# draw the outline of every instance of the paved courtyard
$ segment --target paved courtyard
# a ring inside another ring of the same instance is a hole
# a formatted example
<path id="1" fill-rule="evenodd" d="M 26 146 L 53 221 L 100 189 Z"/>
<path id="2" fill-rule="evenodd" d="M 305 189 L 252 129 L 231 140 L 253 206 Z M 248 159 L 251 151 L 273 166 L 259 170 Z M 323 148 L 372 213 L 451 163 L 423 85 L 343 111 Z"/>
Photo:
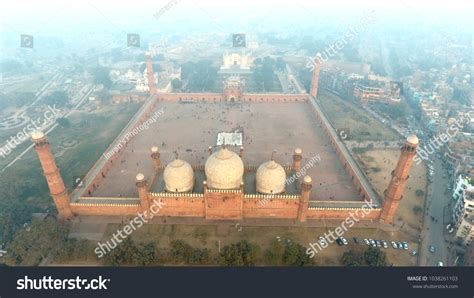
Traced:
<path id="1" fill-rule="evenodd" d="M 174 159 L 174 151 L 178 152 L 180 158 L 194 165 L 204 165 L 208 156 L 208 147 L 213 146 L 217 149 L 216 145 L 218 133 L 239 131 L 243 133 L 244 154 L 243 159 L 245 165 L 259 165 L 271 158 L 272 150 L 276 149 L 275 160 L 283 165 L 291 165 L 293 150 L 299 146 L 303 151 L 302 167 L 313 157 L 319 154 L 321 161 L 306 172 L 313 178 L 313 190 L 311 200 L 343 200 L 352 201 L 359 200 L 356 189 L 352 185 L 349 177 L 345 172 L 309 105 L 304 102 L 262 103 L 222 103 L 200 102 L 192 103 L 160 102 L 156 109 L 164 108 L 161 117 L 146 130 L 134 137 L 129 145 L 117 160 L 115 165 L 92 195 L 102 197 L 108 196 L 137 197 L 134 180 L 137 173 L 141 172 L 150 177 L 152 170 L 150 148 L 154 145 L 159 147 L 162 163 L 166 164 Z M 230 146 L 231 150 L 238 153 L 239 147 Z"/>

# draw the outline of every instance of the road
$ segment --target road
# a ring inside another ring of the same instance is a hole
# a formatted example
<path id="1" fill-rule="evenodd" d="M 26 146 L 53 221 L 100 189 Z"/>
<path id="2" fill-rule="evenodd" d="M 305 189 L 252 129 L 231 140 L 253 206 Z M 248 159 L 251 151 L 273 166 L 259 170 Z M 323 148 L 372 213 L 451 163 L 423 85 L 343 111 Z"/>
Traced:
<path id="1" fill-rule="evenodd" d="M 419 258 L 420 266 L 436 266 L 440 260 L 444 265 L 453 266 L 454 260 L 447 257 L 451 250 L 447 248 L 449 244 L 445 239 L 445 226 L 450 222 L 450 218 L 444 215 L 445 209 L 450 210 L 452 209 L 447 207 L 451 200 L 451 196 L 447 189 L 448 185 L 448 179 L 446 175 L 446 171 L 443 167 L 443 162 L 438 158 L 436 154 L 432 154 L 434 172 L 433 179 L 428 188 L 427 199 L 424 222 L 424 226 L 421 237 L 422 243 Z M 433 245 L 436 249 L 434 253 L 429 252 L 429 245 Z M 432 216 L 437 220 L 434 222 L 431 218 Z"/>

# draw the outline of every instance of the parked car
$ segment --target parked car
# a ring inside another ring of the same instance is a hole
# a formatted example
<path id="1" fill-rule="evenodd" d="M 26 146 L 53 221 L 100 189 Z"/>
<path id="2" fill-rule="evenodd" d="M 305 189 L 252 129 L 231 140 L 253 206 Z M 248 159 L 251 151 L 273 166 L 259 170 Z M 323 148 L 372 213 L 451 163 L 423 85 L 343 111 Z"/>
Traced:
<path id="1" fill-rule="evenodd" d="M 348 245 L 348 242 L 346 238 L 344 237 L 340 237 L 341 241 L 342 241 L 343 245 Z"/>
<path id="2" fill-rule="evenodd" d="M 443 262 L 439 261 L 438 264 L 439 268 L 440 267 L 444 266 Z"/>
<path id="3" fill-rule="evenodd" d="M 403 243 L 402 241 L 403 247 L 404 250 L 408 250 L 408 244 L 405 240 Z"/>
<path id="4" fill-rule="evenodd" d="M 327 245 L 327 242 L 324 237 L 320 236 L 319 239 L 319 243 L 322 245 Z"/>
<path id="5" fill-rule="evenodd" d="M 357 237 L 353 237 L 354 243 L 359 244 L 359 241 Z"/>
<path id="6" fill-rule="evenodd" d="M 374 247 L 376 246 L 376 244 L 374 240 L 373 239 L 369 239 L 370 245 Z"/>
<path id="7" fill-rule="evenodd" d="M 380 240 L 376 240 L 375 243 L 376 241 L 376 246 L 380 248 L 381 246 L 382 248 L 382 244 Z"/>
<path id="8" fill-rule="evenodd" d="M 385 240 L 381 240 L 382 245 L 386 250 L 388 247 L 387 242 Z"/>
<path id="9" fill-rule="evenodd" d="M 341 238 L 339 236 L 336 240 L 336 243 L 340 246 L 344 245 L 343 244 L 343 242 Z"/>
<path id="10" fill-rule="evenodd" d="M 417 255 L 417 251 L 415 250 L 413 250 L 411 254 L 413 255 L 411 256 L 416 256 Z"/>
<path id="11" fill-rule="evenodd" d="M 395 241 L 391 241 L 391 244 L 394 249 L 397 249 L 398 247 Z"/>
<path id="12" fill-rule="evenodd" d="M 432 254 L 433 253 L 436 251 L 436 248 L 432 245 L 429 246 L 429 250 Z"/>
<path id="13" fill-rule="evenodd" d="M 403 244 L 402 242 L 397 242 L 397 245 L 399 249 L 404 249 Z"/>
<path id="14" fill-rule="evenodd" d="M 369 246 L 370 244 L 369 240 L 365 238 L 364 241 L 365 244 Z"/>

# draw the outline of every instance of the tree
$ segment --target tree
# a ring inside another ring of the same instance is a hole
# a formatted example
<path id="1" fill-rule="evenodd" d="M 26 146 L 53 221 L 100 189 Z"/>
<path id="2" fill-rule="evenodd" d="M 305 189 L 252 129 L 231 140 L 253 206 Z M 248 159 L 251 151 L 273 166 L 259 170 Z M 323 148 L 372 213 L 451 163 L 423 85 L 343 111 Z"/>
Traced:
<path id="1" fill-rule="evenodd" d="M 344 252 L 344 253 L 341 260 L 342 260 L 342 263 L 346 266 L 360 266 L 364 265 L 364 260 L 363 255 L 359 252 L 355 252 L 351 250 L 350 251 Z"/>
<path id="2" fill-rule="evenodd" d="M 265 251 L 264 255 L 265 263 L 274 266 L 281 265 L 284 249 L 284 245 L 280 242 L 275 239 L 270 243 L 270 248 Z"/>
<path id="3" fill-rule="evenodd" d="M 415 214 L 419 214 L 423 212 L 423 208 L 420 206 L 417 205 L 412 208 L 414 209 L 412 209 Z"/>
<path id="4" fill-rule="evenodd" d="M 387 262 L 386 253 L 378 248 L 373 247 L 369 247 L 365 252 L 364 254 L 364 258 L 365 262 L 368 266 L 373 267 L 387 266 Z"/>
<path id="5" fill-rule="evenodd" d="M 418 188 L 415 192 L 416 196 L 419 197 L 423 197 L 425 193 L 423 190 L 419 189 Z"/>
<path id="6" fill-rule="evenodd" d="M 30 227 L 23 229 L 17 231 L 12 240 L 7 247 L 7 253 L 5 257 L 5 264 L 13 266 L 17 265 L 24 266 L 34 266 L 39 264 L 48 254 L 58 248 L 62 247 L 67 238 L 67 228 L 51 217 L 47 217 L 46 219 L 33 221 Z"/>
<path id="7" fill-rule="evenodd" d="M 282 71 L 284 70 L 286 66 L 286 62 L 284 61 L 282 57 L 278 57 L 276 61 L 276 64 L 275 65 L 277 69 Z"/>
<path id="8" fill-rule="evenodd" d="M 135 242 L 129 237 L 117 244 L 115 248 L 111 250 L 108 254 L 106 254 L 103 260 L 106 265 L 113 266 L 128 265 L 132 264 L 133 255 L 136 250 Z"/>
<path id="9" fill-rule="evenodd" d="M 155 255 L 156 249 L 154 243 L 147 243 L 147 244 L 139 246 L 138 246 L 136 251 L 132 256 L 132 264 L 136 266 L 149 266 L 154 264 L 156 259 L 156 253 Z"/>
<path id="10" fill-rule="evenodd" d="M 286 244 L 284 253 L 283 254 L 283 259 L 282 257 L 283 264 L 291 266 L 303 266 L 308 265 L 313 263 L 313 259 L 309 257 L 306 253 L 306 248 L 301 245 L 297 243 L 290 242 Z"/>
<path id="11" fill-rule="evenodd" d="M 110 71 L 108 68 L 104 67 L 96 67 L 98 68 L 94 68 L 91 72 L 93 76 L 95 85 L 96 84 L 100 84 L 104 85 L 104 87 L 108 89 L 112 86 L 112 82 L 110 76 Z"/>
<path id="12" fill-rule="evenodd" d="M 211 60 L 201 60 L 196 63 L 192 62 L 188 62 L 181 65 L 182 73 L 182 79 L 188 81 L 187 88 L 189 91 L 194 92 L 206 91 L 213 90 L 217 79 L 217 68 L 213 66 Z"/>
<path id="13" fill-rule="evenodd" d="M 50 94 L 44 99 L 44 103 L 45 103 L 51 106 L 55 105 L 59 107 L 63 107 L 66 106 L 69 97 L 65 91 L 55 91 Z"/>
<path id="14" fill-rule="evenodd" d="M 69 119 L 63 117 L 58 119 L 57 118 L 57 122 L 61 127 L 65 128 L 69 128 L 71 125 L 70 121 L 69 120 Z"/>
<path id="15" fill-rule="evenodd" d="M 187 264 L 203 264 L 208 263 L 209 259 L 209 249 L 196 249 L 187 243 L 181 240 L 173 240 L 171 243 L 171 248 L 170 252 L 171 260 L 175 262 L 183 262 Z"/>
<path id="16" fill-rule="evenodd" d="M 177 262 L 185 262 L 190 259 L 190 258 L 193 253 L 193 249 L 190 245 L 185 242 L 181 240 L 173 240 L 171 243 L 171 248 L 170 252 L 172 261 Z"/>
<path id="17" fill-rule="evenodd" d="M 244 240 L 240 241 L 240 242 L 226 246 L 222 250 L 220 254 L 220 264 L 228 266 L 253 266 L 255 262 L 257 254 L 260 248 L 256 245 L 251 244 Z"/>
<path id="18" fill-rule="evenodd" d="M 182 81 L 176 78 L 174 79 L 173 79 L 171 83 L 172 85 L 173 90 L 180 90 L 182 86 Z"/>

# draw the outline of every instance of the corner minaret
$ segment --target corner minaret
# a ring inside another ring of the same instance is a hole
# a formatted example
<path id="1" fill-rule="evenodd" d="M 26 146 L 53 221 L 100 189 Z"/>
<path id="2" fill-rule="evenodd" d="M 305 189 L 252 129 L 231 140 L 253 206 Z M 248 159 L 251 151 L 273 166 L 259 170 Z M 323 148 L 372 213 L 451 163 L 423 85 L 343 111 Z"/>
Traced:
<path id="1" fill-rule="evenodd" d="M 152 160 L 153 170 L 156 171 L 159 169 L 160 165 L 160 155 L 159 150 L 157 146 L 153 146 L 151 149 L 151 156 Z"/>
<path id="2" fill-rule="evenodd" d="M 51 195 L 56 206 L 60 220 L 64 220 L 72 218 L 74 216 L 70 207 L 70 202 L 67 190 L 60 174 L 60 171 L 57 167 L 47 139 L 43 132 L 39 131 L 35 131 L 31 136 L 34 143 L 34 147 L 38 155 Z"/>
<path id="3" fill-rule="evenodd" d="M 401 154 L 396 167 L 394 171 L 392 171 L 392 177 L 388 187 L 385 193 L 385 197 L 380 218 L 381 223 L 392 224 L 400 202 L 403 196 L 405 185 L 409 177 L 409 172 L 412 166 L 413 158 L 416 154 L 416 149 L 420 140 L 414 135 L 410 135 L 401 149 Z"/>
<path id="4" fill-rule="evenodd" d="M 150 95 L 154 95 L 158 93 L 158 91 L 154 75 L 153 67 L 153 63 L 152 59 L 151 54 L 150 52 L 146 52 L 146 65 L 147 75 L 149 90 Z"/>
<path id="5" fill-rule="evenodd" d="M 292 168 L 294 172 L 299 172 L 301 168 L 302 154 L 302 149 L 298 148 L 297 147 L 294 151 L 293 157 L 293 161 Z"/>
<path id="6" fill-rule="evenodd" d="M 310 176 L 305 176 L 301 185 L 301 192 L 299 204 L 298 209 L 297 218 L 299 222 L 305 222 L 307 218 L 307 212 L 309 205 L 309 201 L 311 193 L 312 185 L 312 180 Z"/>
<path id="7" fill-rule="evenodd" d="M 312 75 L 310 91 L 310 95 L 315 98 L 317 97 L 318 89 L 319 78 L 320 70 L 320 61 L 319 57 L 316 58 L 318 59 L 315 59 L 314 67 Z"/>
<path id="8" fill-rule="evenodd" d="M 140 206 L 141 212 L 145 213 L 145 216 L 149 216 L 150 205 L 149 203 L 147 189 L 147 182 L 144 175 L 142 173 L 138 173 L 136 176 L 136 184 L 140 201 Z"/>

